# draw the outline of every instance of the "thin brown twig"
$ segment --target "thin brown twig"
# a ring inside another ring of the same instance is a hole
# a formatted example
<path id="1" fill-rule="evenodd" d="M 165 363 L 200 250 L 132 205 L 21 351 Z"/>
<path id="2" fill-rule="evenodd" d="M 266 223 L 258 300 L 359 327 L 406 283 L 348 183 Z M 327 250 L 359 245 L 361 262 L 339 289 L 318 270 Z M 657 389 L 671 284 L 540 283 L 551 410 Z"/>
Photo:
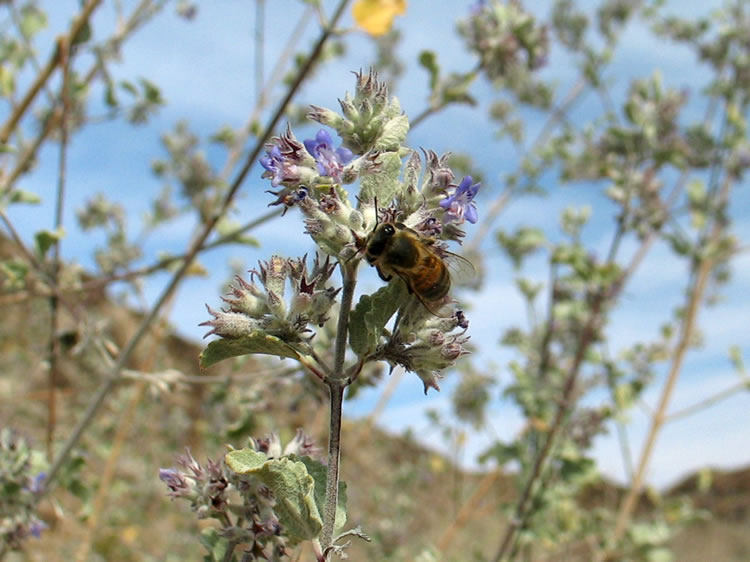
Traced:
<path id="1" fill-rule="evenodd" d="M 106 507 L 106 500 L 109 494 L 118 464 L 127 435 L 132 429 L 137 407 L 143 398 L 147 385 L 141 380 L 135 387 L 133 394 L 128 402 L 122 415 L 117 424 L 117 428 L 92 505 L 91 512 L 87 520 L 85 537 L 81 542 L 75 558 L 80 562 L 86 562 L 89 558 L 90 549 L 95 537 L 96 530 Z M 153 366 L 157 351 L 164 341 L 164 324 L 161 324 L 155 331 L 154 337 L 149 342 L 152 351 L 145 355 L 147 363 L 142 367 L 146 370 L 150 370 Z"/>
<path id="2" fill-rule="evenodd" d="M 476 518 L 478 505 L 486 499 L 487 495 L 495 481 L 501 474 L 500 468 L 497 468 L 484 475 L 482 479 L 476 487 L 474 492 L 468 500 L 463 504 L 454 520 L 443 533 L 437 543 L 437 547 L 440 552 L 446 552 L 449 546 L 453 541 L 461 529 L 470 521 Z"/>
<path id="3" fill-rule="evenodd" d="M 10 294 L 0 295 L 0 305 L 17 303 L 30 298 L 41 296 L 47 297 L 51 294 L 55 294 L 60 298 L 68 294 L 91 291 L 103 288 L 112 283 L 139 278 L 162 271 L 186 258 L 187 253 L 174 256 L 165 257 L 152 264 L 124 272 L 96 278 L 69 287 L 61 288 L 50 287 L 48 291 L 32 291 L 27 289 Z M 200 253 L 213 249 L 236 240 L 241 235 L 281 215 L 283 209 L 274 209 L 203 246 Z M 7 217 L 3 219 L 3 213 L 0 208 L 0 217 L 7 223 Z"/>
<path id="4" fill-rule="evenodd" d="M 633 480 L 620 506 L 609 548 L 614 549 L 621 540 L 636 508 L 643 486 L 646 472 L 658 435 L 667 418 L 667 410 L 686 355 L 694 335 L 699 308 L 708 284 L 714 263 L 713 259 L 705 258 L 696 264 L 692 286 L 688 295 L 679 338 L 672 359 L 665 384 L 652 417 L 646 440 L 641 451 Z M 725 201 L 732 184 L 728 179 L 724 184 L 722 199 Z M 721 227 L 718 221 L 713 226 L 711 238 L 715 238 L 720 232 Z"/>
<path id="5" fill-rule="evenodd" d="M 231 147 L 220 176 L 227 177 L 241 156 L 244 144 L 249 136 L 252 127 L 271 98 L 271 92 L 281 79 L 283 70 L 293 53 L 294 49 L 303 33 L 305 28 L 312 18 L 310 16 L 315 8 L 309 4 L 290 34 L 286 44 L 271 71 L 270 77 L 260 93 L 258 101 L 243 130 Z"/>
<path id="6" fill-rule="evenodd" d="M 6 144 L 18 123 L 28 109 L 38 93 L 47 82 L 61 60 L 60 44 L 64 44 L 58 40 L 46 64 L 38 74 L 24 96 L 0 129 L 0 145 Z M 70 45 L 88 21 L 91 15 L 101 2 L 101 0 L 90 0 L 83 8 L 73 21 L 68 32 L 61 40 Z"/>
<path id="7" fill-rule="evenodd" d="M 575 357 L 563 388 L 561 400 L 546 439 L 536 457 L 531 474 L 516 505 L 515 515 L 510 522 L 493 561 L 498 562 L 505 557 L 509 549 L 513 549 L 519 532 L 525 525 L 536 482 L 540 477 L 547 458 L 569 408 L 581 364 L 586 351 L 593 338 L 601 310 L 605 300 L 615 300 L 622 291 L 626 282 L 640 265 L 657 238 L 659 230 L 652 230 L 642 242 L 638 249 L 608 294 L 598 293 L 594 298 L 589 319 L 583 329 Z M 669 208 L 677 198 L 686 179 L 686 174 L 681 174 L 667 200 L 665 208 Z M 619 247 L 620 232 L 625 226 L 620 222 L 611 247 Z M 608 259 L 611 263 L 615 258 L 614 252 L 608 251 Z"/>
<path id="8" fill-rule="evenodd" d="M 706 398 L 672 413 L 666 415 L 664 419 L 664 423 L 670 423 L 691 416 L 700 411 L 710 407 L 724 400 L 733 396 L 737 393 L 750 390 L 750 381 L 746 380 L 737 383 Z"/>
<path id="9" fill-rule="evenodd" d="M 58 233 L 62 228 L 65 197 L 68 139 L 68 118 L 70 107 L 69 91 L 70 83 L 70 45 L 64 37 L 59 39 L 58 50 L 60 54 L 60 64 L 62 71 L 62 80 L 59 101 L 61 111 L 60 118 L 60 142 L 57 189 L 55 207 L 55 229 Z M 57 409 L 56 388 L 58 383 L 59 367 L 58 362 L 60 350 L 59 340 L 57 336 L 59 320 L 59 299 L 54 292 L 49 296 L 50 319 L 48 354 L 49 383 L 48 392 L 47 448 L 48 459 L 52 460 L 54 437 L 57 415 Z M 49 275 L 52 288 L 58 286 L 61 263 L 61 241 L 58 236 L 53 245 L 51 270 Z"/>
<path id="10" fill-rule="evenodd" d="M 11 238 L 17 247 L 32 266 L 38 270 L 43 270 L 43 268 L 33 253 L 25 244 L 17 231 L 2 207 L 0 207 L 0 219 L 5 226 Z"/>
<path id="11" fill-rule="evenodd" d="M 606 295 L 600 291 L 593 301 L 590 315 L 583 329 L 571 367 L 565 380 L 559 405 L 544 442 L 535 459 L 531 473 L 517 503 L 513 516 L 509 523 L 498 550 L 492 560 L 496 562 L 502 560 L 515 541 L 519 530 L 525 526 L 535 485 L 541 474 L 544 466 L 570 407 L 578 376 L 586 351 L 593 340 L 600 321 L 600 315 Z"/>
<path id="12" fill-rule="evenodd" d="M 0 192 L 9 192 L 17 180 L 27 169 L 36 156 L 41 146 L 57 126 L 57 115 L 53 112 L 45 121 L 43 126 L 37 134 L 30 146 L 23 151 L 14 168 L 6 177 L 3 184 L 0 188 Z M 142 0 L 124 26 L 105 43 L 112 49 L 116 50 L 127 36 L 135 31 L 147 20 L 146 16 L 156 12 L 164 3 L 163 1 L 150 12 L 145 11 L 152 0 Z M 82 83 L 89 85 L 102 69 L 101 62 L 98 57 L 86 75 Z"/>

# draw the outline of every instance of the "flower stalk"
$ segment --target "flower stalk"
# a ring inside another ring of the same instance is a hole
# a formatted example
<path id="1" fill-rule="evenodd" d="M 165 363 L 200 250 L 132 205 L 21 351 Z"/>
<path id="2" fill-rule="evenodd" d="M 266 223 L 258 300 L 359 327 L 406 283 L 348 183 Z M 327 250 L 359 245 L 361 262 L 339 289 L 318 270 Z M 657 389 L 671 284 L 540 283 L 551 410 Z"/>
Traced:
<path id="1" fill-rule="evenodd" d="M 210 342 L 200 357 L 204 368 L 224 359 L 249 354 L 262 354 L 294 359 L 327 386 L 330 397 L 330 422 L 327 467 L 311 475 L 318 486 L 325 487 L 325 498 L 316 498 L 316 508 L 310 512 L 306 488 L 310 480 L 302 477 L 304 460 L 285 458 L 277 469 L 294 483 L 282 485 L 275 480 L 269 481 L 269 492 L 277 503 L 282 526 L 295 537 L 312 542 L 319 562 L 344 549 L 336 536 L 346 519 L 345 487 L 339 477 L 344 390 L 357 378 L 366 363 L 380 361 L 415 372 L 426 388 L 438 389 L 440 373 L 466 352 L 468 320 L 450 297 L 450 277 L 442 276 L 439 297 L 421 296 L 411 277 L 421 270 L 398 265 L 400 256 L 393 243 L 374 251 L 378 224 L 399 224 L 399 248 L 415 263 L 434 263 L 437 271 L 447 272 L 448 242 L 461 242 L 464 222 L 475 223 L 479 215 L 474 200 L 480 185 L 467 176 L 457 183 L 445 157 L 428 150 L 424 170 L 419 154 L 403 146 L 409 124 L 396 97 L 389 97 L 386 84 L 373 72 L 356 74 L 356 91 L 340 101 L 342 113 L 313 105 L 307 117 L 335 129 L 341 144 L 324 128 L 312 139 L 297 140 L 290 125 L 266 145 L 266 154 L 260 161 L 263 177 L 271 181 L 273 205 L 285 211 L 296 206 L 302 214 L 305 231 L 317 245 L 313 268 L 308 270 L 306 257 L 293 259 L 275 255 L 252 271 L 248 282 L 238 275 L 220 309 L 207 307 L 212 318 L 204 323 L 218 339 Z M 395 262 L 392 276 L 377 270 L 386 285 L 353 306 L 359 262 L 366 256 L 369 264 Z M 264 474 L 266 462 L 245 449 L 226 455 L 230 468 L 244 474 Z M 309 517 L 289 517 L 284 506 L 301 502 L 298 513 L 309 513 Z M 341 288 L 330 286 L 335 261 L 341 273 Z M 352 200 L 345 186 L 359 182 L 358 195 Z M 340 296 L 337 319 L 331 319 L 329 313 Z M 348 346 L 354 359 L 346 366 Z"/>

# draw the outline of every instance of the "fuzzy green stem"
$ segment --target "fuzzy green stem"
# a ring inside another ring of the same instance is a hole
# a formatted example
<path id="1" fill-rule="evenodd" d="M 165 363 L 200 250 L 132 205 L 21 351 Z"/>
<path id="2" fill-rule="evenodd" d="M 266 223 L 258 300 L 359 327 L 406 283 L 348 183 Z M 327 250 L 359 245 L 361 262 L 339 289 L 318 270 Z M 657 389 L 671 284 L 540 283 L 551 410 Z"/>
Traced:
<path id="1" fill-rule="evenodd" d="M 342 284 L 342 298 L 339 313 L 334 353 L 333 377 L 339 381 L 343 381 L 344 377 L 344 363 L 348 338 L 348 326 L 350 314 L 356 282 L 356 264 L 341 264 Z"/>

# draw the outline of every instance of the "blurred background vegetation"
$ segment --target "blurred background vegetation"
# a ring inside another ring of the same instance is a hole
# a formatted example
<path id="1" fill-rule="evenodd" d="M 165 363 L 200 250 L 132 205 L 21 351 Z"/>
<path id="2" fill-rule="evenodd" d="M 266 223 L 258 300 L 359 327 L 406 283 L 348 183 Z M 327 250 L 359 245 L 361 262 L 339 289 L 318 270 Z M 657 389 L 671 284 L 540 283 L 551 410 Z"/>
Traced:
<path id="1" fill-rule="evenodd" d="M 750 560 L 750 479 L 746 434 L 750 423 L 746 373 L 750 218 L 746 174 L 750 161 L 747 121 L 750 98 L 750 4 L 741 0 L 701 7 L 675 2 L 549 2 L 544 7 L 497 1 L 449 3 L 253 1 L 233 3 L 151 0 L 60 2 L 0 1 L 0 304 L 4 315 L 0 328 L 0 558 L 11 560 L 202 560 L 199 531 L 215 522 L 196 519 L 186 503 L 170 501 L 157 474 L 187 448 L 201 462 L 275 431 L 285 443 L 302 427 L 324 451 L 327 443 L 327 395 L 317 381 L 287 361 L 241 358 L 200 372 L 197 364 L 206 303 L 216 304 L 229 279 L 276 253 L 299 255 L 312 250 L 295 209 L 282 219 L 251 155 L 275 109 L 309 138 L 317 130 L 304 122 L 309 103 L 334 108 L 354 82 L 349 71 L 373 67 L 399 99 L 411 122 L 409 146 L 453 153 L 448 161 L 457 176 L 470 174 L 484 185 L 477 199 L 480 219 L 459 250 L 478 270 L 474 285 L 461 288 L 476 352 L 441 380 L 443 400 L 423 406 L 419 419 L 391 419 L 423 394 L 418 378 L 372 367 L 348 391 L 342 450 L 342 479 L 348 483 L 348 520 L 373 538 L 371 544 L 353 540 L 351 560 Z M 652 487 L 650 464 L 677 441 L 667 476 Z M 711 442 L 718 442 L 735 470 L 712 470 Z M 327 27 L 330 16 L 343 5 L 344 15 L 332 34 Z M 374 276 L 363 281 L 364 293 L 381 286 Z M 305 544 L 290 559 L 313 559 Z M 693 389 L 681 403 L 678 389 Z"/>

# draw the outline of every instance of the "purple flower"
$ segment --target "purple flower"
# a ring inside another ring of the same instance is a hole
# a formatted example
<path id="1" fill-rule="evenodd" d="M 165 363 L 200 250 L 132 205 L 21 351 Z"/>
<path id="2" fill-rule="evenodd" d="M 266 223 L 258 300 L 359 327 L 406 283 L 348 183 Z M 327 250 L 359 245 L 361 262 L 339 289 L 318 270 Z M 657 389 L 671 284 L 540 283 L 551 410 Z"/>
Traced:
<path id="1" fill-rule="evenodd" d="M 440 206 L 445 209 L 444 222 L 456 221 L 459 224 L 467 220 L 472 224 L 477 222 L 478 218 L 478 214 L 476 206 L 473 200 L 477 193 L 480 187 L 480 183 L 472 184 L 473 180 L 472 176 L 465 176 L 452 195 L 441 201 Z"/>
<path id="2" fill-rule="evenodd" d="M 159 468 L 159 478 L 169 487 L 169 495 L 176 498 L 186 495 L 189 488 L 188 483 L 182 473 L 174 469 L 167 469 Z"/>
<path id="3" fill-rule="evenodd" d="M 323 176 L 328 176 L 339 182 L 344 165 L 351 161 L 353 154 L 351 151 L 343 147 L 333 150 L 333 141 L 329 133 L 325 129 L 319 130 L 314 139 L 308 139 L 304 141 L 305 148 L 316 160 L 318 172 Z"/>
<path id="4" fill-rule="evenodd" d="M 47 476 L 45 472 L 41 472 L 32 478 L 31 483 L 29 487 L 29 491 L 34 494 L 40 493 L 44 489 L 46 476 Z"/>
<path id="5" fill-rule="evenodd" d="M 36 519 L 31 522 L 29 526 L 29 530 L 30 534 L 36 538 L 40 538 L 42 532 L 48 528 L 48 525 L 43 521 Z"/>
<path id="6" fill-rule="evenodd" d="M 284 182 L 298 180 L 299 173 L 296 165 L 283 155 L 280 149 L 277 145 L 273 145 L 267 152 L 267 156 L 260 159 L 261 164 L 266 170 L 261 177 L 272 177 L 272 186 L 276 187 Z"/>

